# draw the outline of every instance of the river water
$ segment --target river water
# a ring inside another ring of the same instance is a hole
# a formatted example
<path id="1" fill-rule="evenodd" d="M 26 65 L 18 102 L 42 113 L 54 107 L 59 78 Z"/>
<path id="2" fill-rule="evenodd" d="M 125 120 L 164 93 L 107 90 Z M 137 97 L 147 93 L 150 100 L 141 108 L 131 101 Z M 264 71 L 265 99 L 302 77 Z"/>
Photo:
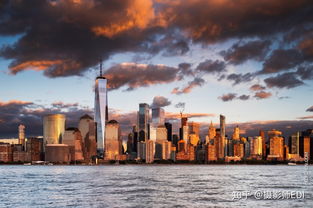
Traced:
<path id="1" fill-rule="evenodd" d="M 12 166 L 2 165 L 0 169 L 1 198 L 0 207 L 123 207 L 253 207 L 313 207 L 313 166 L 259 165 L 130 165 L 95 166 Z M 279 199 L 256 197 L 255 192 L 267 193 L 271 192 L 289 194 L 289 197 Z"/>

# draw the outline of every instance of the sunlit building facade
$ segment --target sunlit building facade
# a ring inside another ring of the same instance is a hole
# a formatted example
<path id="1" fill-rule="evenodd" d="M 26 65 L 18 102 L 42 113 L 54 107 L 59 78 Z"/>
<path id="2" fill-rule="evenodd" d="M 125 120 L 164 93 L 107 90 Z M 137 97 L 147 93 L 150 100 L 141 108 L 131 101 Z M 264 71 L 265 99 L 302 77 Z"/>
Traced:
<path id="1" fill-rule="evenodd" d="M 65 129 L 65 123 L 66 119 L 65 115 L 61 114 L 52 114 L 54 115 L 50 115 L 44 116 L 43 123 L 43 129 L 44 145 L 51 144 L 60 144 L 62 143 L 62 139 Z"/>
<path id="2" fill-rule="evenodd" d="M 95 111 L 95 117 L 96 127 L 97 149 L 97 153 L 98 157 L 103 158 L 104 154 L 105 146 L 105 137 L 106 123 L 108 119 L 108 110 L 107 89 L 107 79 L 101 76 L 96 78 L 95 87 L 95 107 L 94 105 Z"/>
<path id="3" fill-rule="evenodd" d="M 268 160 L 284 160 L 284 139 L 282 136 L 282 132 L 281 132 L 277 130 L 270 130 L 272 131 L 268 131 L 268 135 L 270 143 L 270 152 L 268 156 L 267 157 Z"/>
<path id="4" fill-rule="evenodd" d="M 112 120 L 108 122 L 106 126 L 106 131 L 105 150 L 105 157 L 103 157 L 107 160 L 116 160 L 121 153 L 122 155 L 122 143 L 120 133 L 120 127 L 118 122 L 114 120 Z"/>
<path id="5" fill-rule="evenodd" d="M 25 126 L 21 124 L 20 124 L 18 128 L 19 136 L 19 141 L 18 139 L 19 143 L 20 144 L 24 147 L 25 145 Z"/>

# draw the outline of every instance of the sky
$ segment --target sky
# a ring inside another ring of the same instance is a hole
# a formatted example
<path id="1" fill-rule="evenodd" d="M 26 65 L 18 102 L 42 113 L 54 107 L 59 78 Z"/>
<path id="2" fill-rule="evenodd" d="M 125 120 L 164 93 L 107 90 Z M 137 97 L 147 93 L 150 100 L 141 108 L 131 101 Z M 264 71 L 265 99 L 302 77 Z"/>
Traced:
<path id="1" fill-rule="evenodd" d="M 5 0 L 0 2 L 0 138 L 17 137 L 17 126 L 22 122 L 26 127 L 26 136 L 42 135 L 42 116 L 53 113 L 64 113 L 67 117 L 67 126 L 76 126 L 80 116 L 86 113 L 93 115 L 94 95 L 93 89 L 95 77 L 99 75 L 99 63 L 102 59 L 104 76 L 108 79 L 110 118 L 119 121 L 125 135 L 136 122 L 136 113 L 139 103 L 146 103 L 164 108 L 167 113 L 167 119 L 176 123 L 180 109 L 176 107 L 178 103 L 185 103 L 184 113 L 188 114 L 190 120 L 200 122 L 204 133 L 211 120 L 217 126 L 220 114 L 225 115 L 229 131 L 237 124 L 242 130 L 242 134 L 255 135 L 259 129 L 277 128 L 287 134 L 313 127 L 313 2 L 308 0 L 260 0 L 256 1 L 246 0 L 233 1 L 225 0 L 72 0 Z"/>

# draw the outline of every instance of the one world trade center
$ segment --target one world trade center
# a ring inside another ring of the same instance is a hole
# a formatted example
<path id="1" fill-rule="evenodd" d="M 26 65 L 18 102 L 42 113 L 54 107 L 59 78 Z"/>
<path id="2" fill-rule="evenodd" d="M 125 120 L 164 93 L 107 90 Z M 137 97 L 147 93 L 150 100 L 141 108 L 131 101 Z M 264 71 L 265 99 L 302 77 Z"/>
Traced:
<path id="1" fill-rule="evenodd" d="M 97 149 L 97 155 L 100 159 L 104 157 L 105 145 L 105 137 L 106 123 L 108 119 L 108 112 L 107 91 L 107 80 L 106 78 L 102 76 L 102 68 L 100 65 L 100 74 L 101 75 L 96 78 L 95 87 L 95 115 L 96 129 Z"/>

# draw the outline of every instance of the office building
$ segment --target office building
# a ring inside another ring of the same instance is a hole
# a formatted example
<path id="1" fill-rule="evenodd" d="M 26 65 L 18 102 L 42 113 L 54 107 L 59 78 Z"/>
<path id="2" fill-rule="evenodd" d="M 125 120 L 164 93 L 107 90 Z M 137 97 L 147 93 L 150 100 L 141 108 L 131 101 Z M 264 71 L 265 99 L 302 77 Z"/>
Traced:
<path id="1" fill-rule="evenodd" d="M 282 132 L 275 130 L 270 130 L 272 131 L 268 131 L 268 135 L 270 144 L 270 152 L 268 156 L 267 157 L 268 160 L 284 160 L 284 139 L 282 136 Z"/>
<path id="2" fill-rule="evenodd" d="M 44 160 L 43 145 L 43 140 L 42 138 L 30 137 L 32 138 L 28 138 L 26 144 L 26 149 L 29 157 L 27 161 L 42 161 Z"/>
<path id="3" fill-rule="evenodd" d="M 262 149 L 263 141 L 261 136 L 254 136 L 256 137 L 252 137 L 250 141 L 250 156 L 251 158 L 261 160 L 262 158 Z"/>
<path id="4" fill-rule="evenodd" d="M 82 138 L 81 133 L 78 128 L 67 128 L 64 134 L 63 141 L 62 143 L 68 145 L 69 150 L 71 155 L 71 160 L 74 161 L 80 161 L 84 160 L 82 148 Z"/>
<path id="5" fill-rule="evenodd" d="M 171 142 L 173 141 L 172 128 L 172 124 L 167 122 L 166 121 L 165 126 L 167 130 L 167 140 Z"/>
<path id="6" fill-rule="evenodd" d="M 44 116 L 43 123 L 43 131 L 44 145 L 51 144 L 58 144 L 62 143 L 62 139 L 65 129 L 65 119 L 66 121 L 65 115 L 61 114 L 52 114 L 54 115 L 50 115 Z"/>
<path id="7" fill-rule="evenodd" d="M 92 117 L 86 114 L 87 115 L 82 116 L 79 121 L 78 128 L 81 134 L 82 138 L 83 157 L 87 162 L 91 162 L 93 157 L 97 155 L 97 151 L 96 132 L 96 125 Z"/>
<path id="8" fill-rule="evenodd" d="M 165 121 L 165 112 L 163 108 L 158 107 L 156 108 L 152 108 L 152 125 L 158 126 L 160 125 L 164 125 Z"/>
<path id="9" fill-rule="evenodd" d="M 100 76 L 96 78 L 95 85 L 95 102 L 94 109 L 95 115 L 94 120 L 96 124 L 96 132 L 97 150 L 97 154 L 99 158 L 103 158 L 104 156 L 105 147 L 106 123 L 108 120 L 108 110 L 107 89 L 107 79 L 103 77 L 102 76 L 101 72 L 100 71 Z"/>
<path id="10" fill-rule="evenodd" d="M 234 129 L 234 130 L 232 138 L 234 140 L 240 140 L 240 130 L 238 126 L 237 125 Z"/>
<path id="11" fill-rule="evenodd" d="M 137 159 L 142 160 L 146 160 L 146 142 L 142 141 L 141 141 L 137 143 Z"/>
<path id="12" fill-rule="evenodd" d="M 115 120 L 112 120 L 108 122 L 106 128 L 106 133 L 105 152 L 105 159 L 108 160 L 116 160 L 117 157 L 122 154 L 122 145 L 120 129 L 119 123 Z"/>
<path id="13" fill-rule="evenodd" d="M 149 109 L 149 105 L 145 103 L 141 103 L 139 104 L 138 119 L 138 125 L 139 137 L 139 141 L 144 141 L 148 140 L 149 136 L 149 116 L 150 118 Z"/>
<path id="14" fill-rule="evenodd" d="M 25 145 L 25 126 L 21 124 L 20 124 L 18 128 L 19 136 L 19 141 L 18 139 L 19 143 L 20 144 L 23 146 L 24 149 Z"/>
<path id="15" fill-rule="evenodd" d="M 199 138 L 200 130 L 200 124 L 196 122 L 192 122 L 194 121 L 188 123 L 188 134 L 194 134 L 198 136 Z"/>
<path id="16" fill-rule="evenodd" d="M 45 161 L 51 162 L 53 163 L 62 164 L 64 163 L 69 164 L 71 160 L 71 154 L 69 148 L 69 146 L 65 144 L 47 144 L 45 147 Z"/>
<path id="17" fill-rule="evenodd" d="M 154 162 L 155 154 L 155 145 L 154 141 L 150 140 L 147 140 L 146 143 L 146 155 L 145 160 L 146 158 L 146 163 L 152 163 Z"/>

